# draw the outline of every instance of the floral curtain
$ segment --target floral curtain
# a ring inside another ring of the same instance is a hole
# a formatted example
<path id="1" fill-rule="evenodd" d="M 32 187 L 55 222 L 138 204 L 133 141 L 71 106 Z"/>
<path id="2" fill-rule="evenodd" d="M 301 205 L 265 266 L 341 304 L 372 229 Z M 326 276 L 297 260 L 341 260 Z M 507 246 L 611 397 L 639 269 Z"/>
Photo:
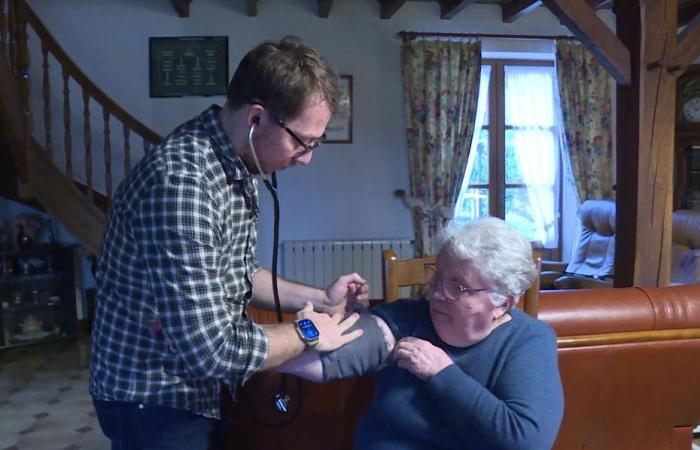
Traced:
<path id="1" fill-rule="evenodd" d="M 580 43 L 566 39 L 558 39 L 556 43 L 556 65 L 564 131 L 564 141 L 572 173 L 580 202 L 589 199 L 613 199 L 613 147 L 611 109 L 611 79 L 606 71 Z"/>
<path id="2" fill-rule="evenodd" d="M 410 196 L 405 200 L 412 211 L 417 256 L 435 255 L 435 238 L 439 232 L 451 219 L 464 175 L 475 125 L 481 65 L 481 46 L 479 41 L 408 40 L 402 46 L 402 76 L 404 89 L 410 184 Z"/>

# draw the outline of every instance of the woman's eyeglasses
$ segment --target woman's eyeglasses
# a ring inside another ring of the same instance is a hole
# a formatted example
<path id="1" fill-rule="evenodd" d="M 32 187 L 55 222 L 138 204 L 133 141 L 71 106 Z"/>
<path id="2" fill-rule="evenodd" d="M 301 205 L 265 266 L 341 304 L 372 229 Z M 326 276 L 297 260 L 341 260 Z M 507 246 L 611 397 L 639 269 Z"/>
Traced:
<path id="1" fill-rule="evenodd" d="M 436 274 L 428 285 L 431 290 L 441 290 L 445 297 L 450 300 L 456 300 L 463 296 L 471 296 L 479 292 L 488 291 L 488 288 L 467 288 L 457 281 L 441 278 Z"/>

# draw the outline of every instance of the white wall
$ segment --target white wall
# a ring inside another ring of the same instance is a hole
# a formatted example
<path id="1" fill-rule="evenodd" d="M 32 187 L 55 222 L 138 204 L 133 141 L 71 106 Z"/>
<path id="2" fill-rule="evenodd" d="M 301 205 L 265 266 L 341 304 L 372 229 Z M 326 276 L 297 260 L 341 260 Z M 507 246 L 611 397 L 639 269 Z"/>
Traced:
<path id="1" fill-rule="evenodd" d="M 190 6 L 190 18 L 178 18 L 168 0 L 73 0 L 67 3 L 48 0 L 29 0 L 39 17 L 67 52 L 96 84 L 143 122 L 163 134 L 213 103 L 223 104 L 224 97 L 151 99 L 148 93 L 148 37 L 161 36 L 229 35 L 230 76 L 245 52 L 263 40 L 295 34 L 320 51 L 339 73 L 354 75 L 354 143 L 349 145 L 327 145 L 315 153 L 311 167 L 291 169 L 279 175 L 282 214 L 280 239 L 412 237 L 410 214 L 392 194 L 396 188 L 408 189 L 407 163 L 400 69 L 400 39 L 396 36 L 400 30 L 444 32 L 568 35 L 566 28 L 543 7 L 511 24 L 502 24 L 499 6 L 473 4 L 448 21 L 440 20 L 438 2 L 408 2 L 389 20 L 379 19 L 379 2 L 372 0 L 335 1 L 328 19 L 317 17 L 317 0 L 278 0 L 258 3 L 258 17 L 247 17 L 244 3 L 225 0 L 194 0 Z M 272 233 L 271 201 L 261 185 L 262 215 L 258 256 L 263 263 L 270 261 Z M 517 51 L 527 51 L 527 43 L 511 43 Z M 604 20 L 612 22 L 612 14 L 603 11 Z M 504 51 L 504 44 L 501 40 L 494 50 Z"/>

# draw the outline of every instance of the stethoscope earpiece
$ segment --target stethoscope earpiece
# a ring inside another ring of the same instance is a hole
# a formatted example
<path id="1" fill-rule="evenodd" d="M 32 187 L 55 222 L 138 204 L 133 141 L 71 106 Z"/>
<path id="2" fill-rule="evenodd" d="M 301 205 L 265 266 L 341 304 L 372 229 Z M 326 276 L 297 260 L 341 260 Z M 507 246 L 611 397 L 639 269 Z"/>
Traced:
<path id="1" fill-rule="evenodd" d="M 258 171 L 258 174 L 262 177 L 265 184 L 270 187 L 274 185 L 276 188 L 276 183 L 271 183 L 269 177 L 264 173 L 257 157 L 253 142 L 253 135 L 255 127 L 258 123 L 260 119 L 260 116 L 255 116 L 249 130 L 248 137 L 248 141 L 251 154 L 252 154 L 253 160 Z"/>

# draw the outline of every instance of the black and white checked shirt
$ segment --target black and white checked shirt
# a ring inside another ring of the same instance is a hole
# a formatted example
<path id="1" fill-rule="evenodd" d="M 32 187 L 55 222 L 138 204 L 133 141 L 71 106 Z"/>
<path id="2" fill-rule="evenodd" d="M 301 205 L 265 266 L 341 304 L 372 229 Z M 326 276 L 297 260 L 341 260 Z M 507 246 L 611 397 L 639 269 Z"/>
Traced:
<path id="1" fill-rule="evenodd" d="M 115 194 L 96 274 L 98 288 L 93 332 L 90 391 L 96 399 L 154 404 L 184 409 L 209 417 L 219 417 L 220 382 L 226 383 L 232 391 L 261 367 L 267 353 L 268 341 L 262 329 L 246 317 L 245 308 L 252 295 L 252 276 L 259 267 L 255 257 L 258 213 L 257 183 L 236 155 L 218 119 L 219 107 L 213 106 L 178 128 L 139 162 L 120 185 Z"/>

